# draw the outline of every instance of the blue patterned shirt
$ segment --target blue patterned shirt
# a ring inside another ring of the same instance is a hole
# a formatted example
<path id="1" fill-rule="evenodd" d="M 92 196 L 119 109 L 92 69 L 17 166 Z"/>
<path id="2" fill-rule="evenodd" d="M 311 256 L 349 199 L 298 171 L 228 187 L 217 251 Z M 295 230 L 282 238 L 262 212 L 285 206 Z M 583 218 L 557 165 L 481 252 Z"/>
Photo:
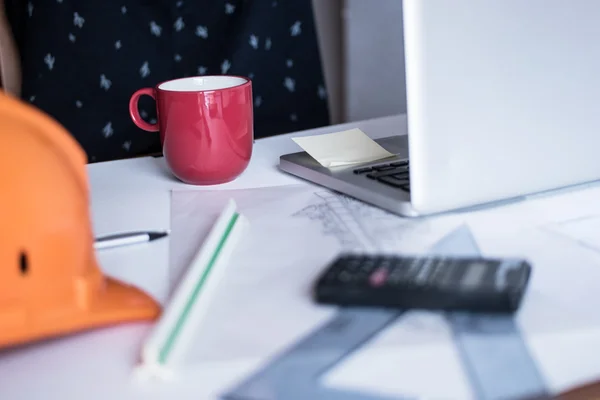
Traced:
<path id="1" fill-rule="evenodd" d="M 32 0 L 19 2 L 8 11 L 21 53 L 23 73 L 23 98 L 54 117 L 68 129 L 85 149 L 91 162 L 123 158 L 160 152 L 159 135 L 140 130 L 130 121 L 127 104 L 133 92 L 142 87 L 151 87 L 162 81 L 181 77 L 211 74 L 229 74 L 247 76 L 253 81 L 256 138 L 327 125 L 329 121 L 325 87 L 310 0 L 123 0 L 119 2 L 94 0 Z M 156 122 L 156 109 L 152 99 L 142 97 L 140 104 L 141 115 L 149 122 Z"/>

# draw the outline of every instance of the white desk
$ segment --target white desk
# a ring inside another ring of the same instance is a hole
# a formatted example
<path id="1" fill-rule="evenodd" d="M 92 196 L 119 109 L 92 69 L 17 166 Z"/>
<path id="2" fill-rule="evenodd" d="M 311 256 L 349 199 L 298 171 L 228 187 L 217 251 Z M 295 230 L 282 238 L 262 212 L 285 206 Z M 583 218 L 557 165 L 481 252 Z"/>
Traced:
<path id="1" fill-rule="evenodd" d="M 0 352 L 0 399 L 84 399 L 88 400 L 103 399 L 211 399 L 225 387 L 229 387 L 247 367 L 245 360 L 222 363 L 205 363 L 182 375 L 176 384 L 136 386 L 130 376 L 150 324 L 130 324 L 122 326 L 97 330 L 16 349 Z M 144 158 L 96 164 L 89 166 L 92 194 L 92 212 L 96 234 L 126 230 L 149 229 L 168 229 L 170 224 L 170 190 L 175 189 L 200 190 L 235 189 L 292 184 L 300 181 L 279 172 L 276 168 L 280 154 L 297 151 L 298 147 L 286 136 L 257 140 L 250 166 L 244 174 L 233 182 L 217 187 L 195 187 L 182 184 L 171 177 L 162 159 Z M 100 262 L 107 273 L 140 286 L 163 302 L 168 293 L 169 239 L 147 245 L 133 246 L 100 254 Z M 545 338 L 560 344 L 553 362 L 570 371 L 570 376 L 561 377 L 561 385 L 573 385 L 600 374 L 598 357 L 591 355 L 600 345 L 600 330 L 591 328 L 569 333 L 558 332 Z M 406 132 L 405 117 L 390 117 L 341 126 L 335 126 L 297 134 L 313 134 L 359 127 L 374 138 Z"/>
<path id="2" fill-rule="evenodd" d="M 123 326 L 98 330 L 17 349 L 0 352 L 0 399 L 58 399 L 62 400 L 127 399 L 211 399 L 236 370 L 236 364 L 201 366 L 175 385 L 160 385 L 143 388 L 132 384 L 131 373 L 138 357 L 139 349 L 148 329 L 149 324 L 131 324 Z M 145 158 L 94 164 L 89 166 L 92 195 L 92 217 L 97 234 L 143 229 L 168 229 L 170 220 L 170 189 L 182 188 L 193 190 L 217 189 L 213 187 L 194 187 L 177 182 L 169 173 L 161 158 Z M 100 261 L 105 271 L 111 275 L 134 283 L 144 288 L 163 302 L 169 292 L 166 284 L 169 259 L 169 240 L 162 240 L 148 245 L 134 246 L 100 254 Z M 256 141 L 252 160 L 246 172 L 235 181 L 219 186 L 218 189 L 234 189 L 291 184 L 299 181 L 278 171 L 277 166 L 280 154 L 298 151 L 297 147 L 288 135 Z M 355 127 L 361 128 L 373 138 L 406 133 L 406 121 L 403 116 L 378 119 L 340 126 L 334 126 L 294 134 L 295 136 L 330 132 Z"/>

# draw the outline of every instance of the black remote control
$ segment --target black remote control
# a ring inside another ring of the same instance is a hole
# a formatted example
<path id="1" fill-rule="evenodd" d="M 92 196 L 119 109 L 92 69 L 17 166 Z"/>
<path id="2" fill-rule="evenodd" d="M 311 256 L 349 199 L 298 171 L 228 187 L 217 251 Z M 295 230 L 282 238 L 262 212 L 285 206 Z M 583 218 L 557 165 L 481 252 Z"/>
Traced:
<path id="1" fill-rule="evenodd" d="M 386 255 L 360 255 L 346 254 L 338 257 L 324 272 L 319 278 L 314 287 L 315 299 L 318 303 L 343 306 L 355 306 L 452 311 L 461 311 L 491 313 L 512 313 L 518 309 L 529 280 L 532 266 L 524 259 L 492 259 L 476 257 L 443 257 L 439 256 L 409 257 Z"/>

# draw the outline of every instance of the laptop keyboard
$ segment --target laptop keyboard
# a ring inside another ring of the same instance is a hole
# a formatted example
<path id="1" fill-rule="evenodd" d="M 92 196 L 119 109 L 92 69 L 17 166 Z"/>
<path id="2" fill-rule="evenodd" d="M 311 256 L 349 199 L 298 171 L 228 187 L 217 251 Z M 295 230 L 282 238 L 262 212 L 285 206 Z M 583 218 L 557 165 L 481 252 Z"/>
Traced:
<path id="1" fill-rule="evenodd" d="M 368 167 L 358 168 L 353 170 L 354 174 L 362 175 L 367 179 L 375 180 L 384 184 L 410 193 L 409 170 L 409 160 L 404 160 L 395 162 Z"/>

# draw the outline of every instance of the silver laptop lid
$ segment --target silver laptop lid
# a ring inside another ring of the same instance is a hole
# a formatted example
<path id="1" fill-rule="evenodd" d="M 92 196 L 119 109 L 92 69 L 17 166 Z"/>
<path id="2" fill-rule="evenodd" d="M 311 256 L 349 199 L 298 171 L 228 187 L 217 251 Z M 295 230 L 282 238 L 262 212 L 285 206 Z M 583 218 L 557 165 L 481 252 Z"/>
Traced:
<path id="1" fill-rule="evenodd" d="M 411 200 L 416 211 L 429 213 L 473 205 L 593 180 L 600 179 L 600 0 L 404 0 L 404 18 L 407 88 L 409 147 L 411 162 Z"/>

